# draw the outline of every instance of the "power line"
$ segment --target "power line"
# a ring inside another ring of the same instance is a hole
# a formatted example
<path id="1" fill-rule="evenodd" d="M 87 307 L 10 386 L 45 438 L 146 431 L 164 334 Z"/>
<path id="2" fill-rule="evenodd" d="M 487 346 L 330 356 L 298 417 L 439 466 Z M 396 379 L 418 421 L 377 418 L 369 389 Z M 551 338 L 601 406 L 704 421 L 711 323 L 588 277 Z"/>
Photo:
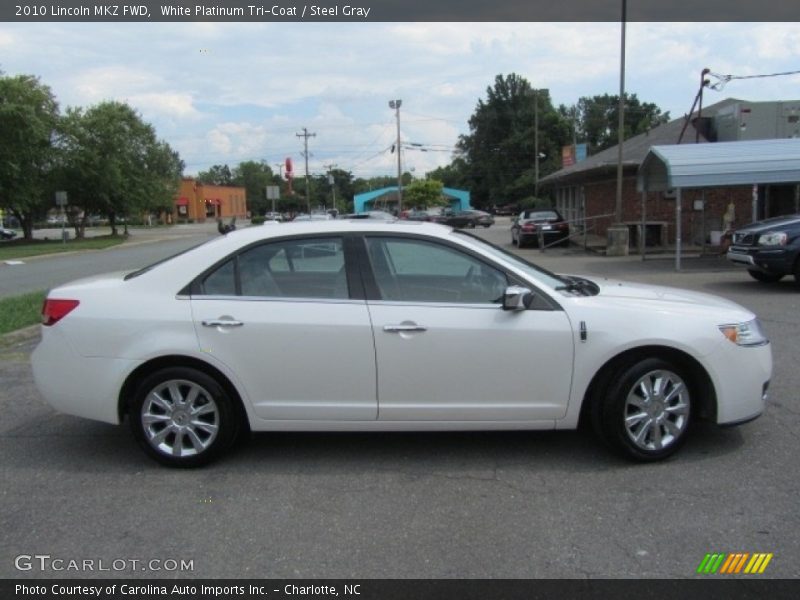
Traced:
<path id="1" fill-rule="evenodd" d="M 746 75 L 722 75 L 710 72 L 708 74 L 718 79 L 717 83 L 709 86 L 712 89 L 716 91 L 721 91 L 727 83 L 733 80 L 755 79 L 760 78 L 767 78 L 800 74 L 800 70 L 793 71 L 789 71 L 768 74 Z"/>

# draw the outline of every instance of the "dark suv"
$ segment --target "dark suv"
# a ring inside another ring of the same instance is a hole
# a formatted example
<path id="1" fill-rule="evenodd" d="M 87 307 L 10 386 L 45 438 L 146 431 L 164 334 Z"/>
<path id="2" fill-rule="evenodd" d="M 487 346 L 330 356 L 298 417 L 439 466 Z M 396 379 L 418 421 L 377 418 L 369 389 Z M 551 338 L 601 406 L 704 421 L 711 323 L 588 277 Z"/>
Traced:
<path id="1" fill-rule="evenodd" d="M 728 260 L 746 267 L 750 275 L 755 279 L 762 282 L 776 282 L 786 275 L 793 274 L 796 282 L 800 285 L 800 262 L 797 257 L 800 253 L 800 214 L 773 218 L 749 224 L 734 232 L 732 242 L 727 252 Z"/>

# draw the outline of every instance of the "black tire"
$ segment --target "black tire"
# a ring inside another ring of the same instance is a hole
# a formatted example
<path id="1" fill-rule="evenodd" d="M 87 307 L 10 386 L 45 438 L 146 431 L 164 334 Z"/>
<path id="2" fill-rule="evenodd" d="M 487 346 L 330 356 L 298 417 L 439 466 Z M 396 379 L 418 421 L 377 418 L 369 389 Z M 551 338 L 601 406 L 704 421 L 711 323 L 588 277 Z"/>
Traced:
<path id="1" fill-rule="evenodd" d="M 754 279 L 760 282 L 767 283 L 774 283 L 779 281 L 783 278 L 784 274 L 767 273 L 757 270 L 751 269 L 746 270 L 750 276 Z"/>
<path id="2" fill-rule="evenodd" d="M 232 445 L 240 435 L 241 419 L 231 398 L 217 380 L 203 372 L 189 367 L 170 367 L 155 372 L 142 379 L 129 403 L 129 417 L 134 436 L 147 454 L 162 464 L 173 467 L 198 467 L 209 463 Z"/>
<path id="3" fill-rule="evenodd" d="M 623 365 L 606 380 L 606 388 L 598 392 L 594 399 L 592 419 L 596 433 L 613 449 L 628 458 L 642 462 L 650 462 L 664 459 L 678 450 L 686 440 L 690 425 L 692 406 L 691 398 L 692 388 L 691 378 L 684 368 L 660 358 L 649 358 Z"/>

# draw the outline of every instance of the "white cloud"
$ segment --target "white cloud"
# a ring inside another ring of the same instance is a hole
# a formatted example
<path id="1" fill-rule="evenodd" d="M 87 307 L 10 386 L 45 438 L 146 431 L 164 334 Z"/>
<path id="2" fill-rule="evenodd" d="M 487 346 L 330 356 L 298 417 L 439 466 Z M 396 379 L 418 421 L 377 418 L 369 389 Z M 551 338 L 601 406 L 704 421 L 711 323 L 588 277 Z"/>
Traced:
<path id="1" fill-rule="evenodd" d="M 11 23 L 0 30 L 1 67 L 7 74 L 32 73 L 51 87 L 62 105 L 87 106 L 106 99 L 128 101 L 185 159 L 188 172 L 247 159 L 277 162 L 290 155 L 300 165 L 302 144 L 296 135 L 305 126 L 318 135 L 310 141 L 312 171 L 332 162 L 360 174 L 394 174 L 396 156 L 387 151 L 395 136 L 394 112 L 386 105 L 389 99 L 402 98 L 402 139 L 451 149 L 459 135 L 468 131 L 467 121 L 496 75 L 517 72 L 537 87 L 549 89 L 553 103 L 572 104 L 581 96 L 618 92 L 619 23 L 157 23 Z M 797 69 L 800 35 L 795 24 L 685 23 L 628 23 L 626 89 L 676 115 L 688 110 L 698 89 L 701 68 L 710 67 L 715 73 L 750 74 Z M 722 93 L 708 91 L 706 104 L 731 95 L 755 100 L 797 97 L 797 81 L 790 78 L 732 81 Z M 416 174 L 450 162 L 450 152 L 424 152 L 404 151 L 403 163 L 416 167 Z"/>

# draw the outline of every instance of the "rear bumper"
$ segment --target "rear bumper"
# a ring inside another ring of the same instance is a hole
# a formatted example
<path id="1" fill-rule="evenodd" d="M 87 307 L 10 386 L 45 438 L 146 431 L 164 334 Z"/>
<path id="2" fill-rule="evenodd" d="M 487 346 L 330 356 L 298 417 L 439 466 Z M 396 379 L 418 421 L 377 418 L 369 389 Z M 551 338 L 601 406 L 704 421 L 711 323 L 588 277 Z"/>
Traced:
<path id="1" fill-rule="evenodd" d="M 57 411 L 71 415 L 116 424 L 120 422 L 118 407 L 120 389 L 127 376 L 141 362 L 124 359 L 98 358 L 86 358 L 76 352 L 63 334 L 56 327 L 42 327 L 42 340 L 32 354 L 31 363 L 35 384 L 45 401 Z"/>
<path id="2" fill-rule="evenodd" d="M 541 235 L 546 245 L 555 241 L 564 240 L 569 237 L 569 233 L 562 231 L 544 231 Z M 520 232 L 518 235 L 518 239 L 523 243 L 538 243 L 540 236 L 538 233 L 526 233 Z"/>

